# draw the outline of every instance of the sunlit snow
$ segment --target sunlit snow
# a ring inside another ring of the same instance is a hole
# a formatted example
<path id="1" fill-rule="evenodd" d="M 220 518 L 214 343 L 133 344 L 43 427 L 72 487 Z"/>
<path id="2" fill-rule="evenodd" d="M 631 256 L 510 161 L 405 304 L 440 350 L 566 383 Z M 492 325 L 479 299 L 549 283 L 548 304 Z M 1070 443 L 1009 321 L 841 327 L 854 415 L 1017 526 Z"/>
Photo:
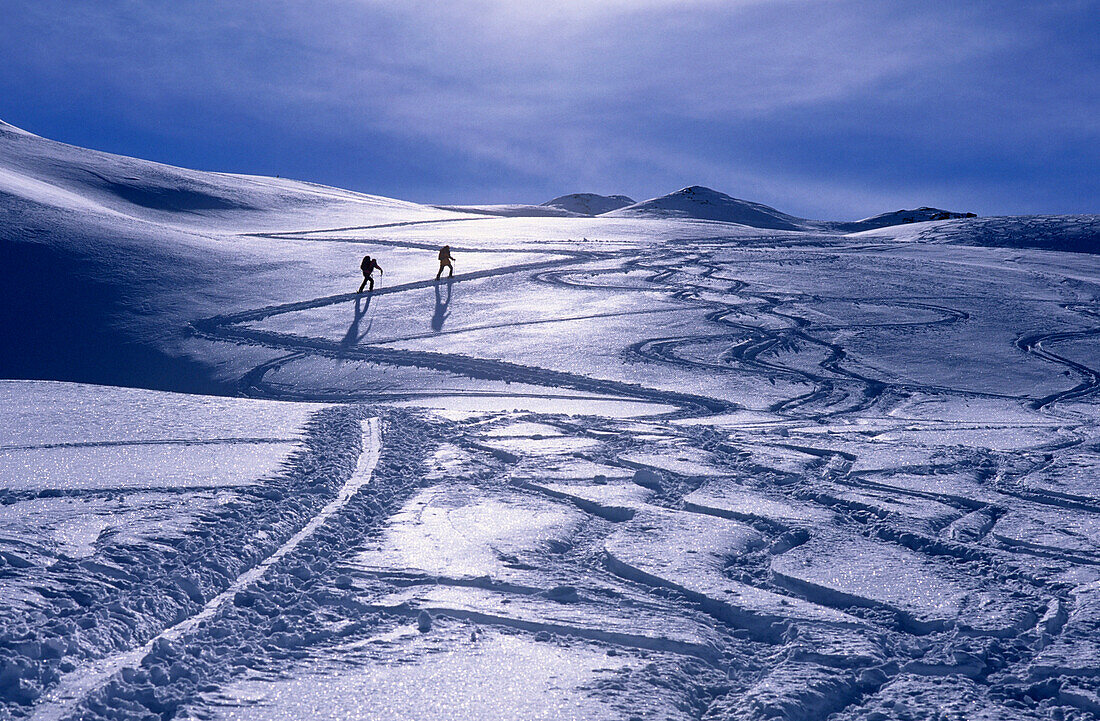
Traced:
<path id="1" fill-rule="evenodd" d="M 3 310 L 8 336 L 0 402 L 0 718 L 409 719 L 1087 719 L 1100 712 L 1100 217 L 968 218 L 927 207 L 848 222 L 807 220 L 697 186 L 647 201 L 574 193 L 542 206 L 425 206 L 281 179 L 196 172 L 62 145 L 0 124 L 0 240 L 16 297 Z M 382 265 L 373 294 L 355 294 L 365 253 Z M 435 281 L 438 248 L 453 250 L 456 276 Z"/>

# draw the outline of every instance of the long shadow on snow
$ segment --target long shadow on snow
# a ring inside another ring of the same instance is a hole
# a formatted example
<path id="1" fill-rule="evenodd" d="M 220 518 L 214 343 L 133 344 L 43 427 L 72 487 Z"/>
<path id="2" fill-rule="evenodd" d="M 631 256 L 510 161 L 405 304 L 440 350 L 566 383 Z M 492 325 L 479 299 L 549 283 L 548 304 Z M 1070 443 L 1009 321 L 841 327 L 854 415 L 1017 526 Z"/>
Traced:
<path id="1" fill-rule="evenodd" d="M 541 385 L 671 404 L 700 412 L 720 413 L 735 409 L 735 404 L 716 399 L 670 391 L 661 391 L 623 382 L 597 379 L 577 374 L 534 367 L 515 363 L 451 354 L 361 346 L 350 347 L 346 342 L 240 327 L 244 323 L 255 322 L 275 315 L 327 306 L 356 299 L 358 294 L 346 293 L 198 320 L 192 323 L 193 333 L 210 340 L 248 343 L 286 350 L 290 355 L 267 362 L 249 372 L 242 381 L 244 389 L 257 389 L 265 372 L 304 355 L 321 355 L 332 358 L 351 359 L 396 366 L 418 367 L 452 373 L 478 379 Z M 590 258 L 592 254 L 576 253 L 567 258 L 521 264 L 457 275 L 452 280 L 458 282 L 579 262 Z M 429 279 L 376 290 L 372 295 L 376 296 L 435 286 L 439 281 Z"/>

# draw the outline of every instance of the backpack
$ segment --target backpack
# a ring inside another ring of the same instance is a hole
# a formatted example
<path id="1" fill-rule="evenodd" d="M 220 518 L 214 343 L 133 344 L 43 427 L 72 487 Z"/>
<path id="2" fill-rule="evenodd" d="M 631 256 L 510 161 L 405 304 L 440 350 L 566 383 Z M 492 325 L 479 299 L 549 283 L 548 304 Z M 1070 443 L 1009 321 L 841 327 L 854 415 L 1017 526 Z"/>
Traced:
<path id="1" fill-rule="evenodd" d="M 373 260 L 369 256 L 365 256 L 361 262 L 361 268 L 364 273 L 367 274 L 371 273 L 375 264 Z"/>

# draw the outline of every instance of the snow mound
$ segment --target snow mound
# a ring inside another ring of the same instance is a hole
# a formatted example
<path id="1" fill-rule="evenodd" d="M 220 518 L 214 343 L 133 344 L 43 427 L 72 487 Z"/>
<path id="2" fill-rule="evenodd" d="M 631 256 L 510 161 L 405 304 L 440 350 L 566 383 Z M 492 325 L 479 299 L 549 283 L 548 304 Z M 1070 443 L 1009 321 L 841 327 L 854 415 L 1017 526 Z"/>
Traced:
<path id="1" fill-rule="evenodd" d="M 618 217 L 652 216 L 661 217 L 678 217 L 736 223 L 759 228 L 782 230 L 804 230 L 808 226 L 802 219 L 791 216 L 765 205 L 732 197 L 723 193 L 701 186 L 691 186 L 667 195 L 636 203 L 611 212 L 606 215 Z"/>
<path id="2" fill-rule="evenodd" d="M 605 196 L 593 193 L 574 193 L 557 197 L 542 204 L 543 206 L 559 208 L 582 215 L 599 215 L 635 204 L 636 201 L 625 195 L 619 195 Z"/>

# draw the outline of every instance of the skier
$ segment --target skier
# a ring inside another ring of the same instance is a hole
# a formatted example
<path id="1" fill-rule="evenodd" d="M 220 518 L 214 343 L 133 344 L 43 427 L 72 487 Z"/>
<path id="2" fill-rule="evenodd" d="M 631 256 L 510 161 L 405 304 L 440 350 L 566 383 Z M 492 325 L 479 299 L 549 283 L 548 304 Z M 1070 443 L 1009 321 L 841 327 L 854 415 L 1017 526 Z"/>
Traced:
<path id="1" fill-rule="evenodd" d="M 437 281 L 440 277 L 445 267 L 449 269 L 449 277 L 453 277 L 454 270 L 452 262 L 453 258 L 450 253 L 450 246 L 444 246 L 439 250 L 438 257 L 440 264 L 439 270 L 436 277 Z"/>
<path id="2" fill-rule="evenodd" d="M 361 262 L 361 269 L 363 273 L 364 279 L 357 292 L 359 294 L 363 293 L 364 287 L 369 284 L 369 292 L 374 290 L 374 280 L 372 274 L 376 268 L 381 275 L 385 273 L 376 260 L 366 254 Z"/>

